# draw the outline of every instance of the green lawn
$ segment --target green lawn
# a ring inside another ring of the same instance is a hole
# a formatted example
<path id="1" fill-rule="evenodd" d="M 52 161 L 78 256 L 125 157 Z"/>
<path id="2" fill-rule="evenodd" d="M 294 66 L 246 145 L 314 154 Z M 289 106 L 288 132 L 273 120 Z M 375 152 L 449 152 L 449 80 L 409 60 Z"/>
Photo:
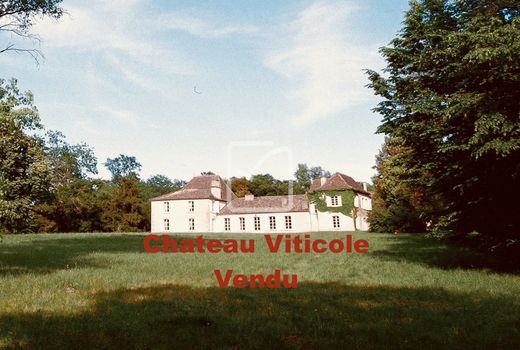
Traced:
<path id="1" fill-rule="evenodd" d="M 162 349 L 176 348 L 239 349 L 289 349 L 310 348 L 369 349 L 386 348 L 423 349 L 451 348 L 484 349 L 511 349 L 520 347 L 520 275 L 494 272 L 486 260 L 469 252 L 446 246 L 421 236 L 356 233 L 354 238 L 366 238 L 371 245 L 367 254 L 272 254 L 267 251 L 262 236 L 244 235 L 239 237 L 259 240 L 255 254 L 148 254 L 143 251 L 143 234 L 91 234 L 17 235 L 0 237 L 0 348 L 73 349 Z M 233 268 L 236 272 L 270 274 L 278 267 L 285 273 L 298 274 L 298 289 L 220 289 L 213 273 L 214 268 Z M 344 237 L 344 233 L 318 234 L 328 240 L 336 237 Z"/>

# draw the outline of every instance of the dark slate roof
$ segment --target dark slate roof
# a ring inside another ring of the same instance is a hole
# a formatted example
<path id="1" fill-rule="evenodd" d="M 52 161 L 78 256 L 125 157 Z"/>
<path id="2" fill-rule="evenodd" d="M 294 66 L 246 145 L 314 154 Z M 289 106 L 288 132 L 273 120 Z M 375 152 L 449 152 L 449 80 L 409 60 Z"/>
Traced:
<path id="1" fill-rule="evenodd" d="M 217 175 L 205 175 L 203 176 L 197 176 L 190 180 L 186 186 L 180 190 L 156 197 L 151 199 L 153 201 L 197 199 L 209 199 L 223 201 L 228 201 L 228 195 L 231 200 L 237 198 L 236 196 L 229 187 L 224 180 Z M 218 199 L 211 192 L 211 185 L 212 181 L 220 181 L 221 195 Z"/>
<path id="2" fill-rule="evenodd" d="M 323 190 L 331 190 L 352 189 L 358 192 L 363 194 L 370 195 L 370 193 L 366 191 L 351 177 L 347 175 L 338 172 L 326 178 L 326 181 L 322 186 L 320 178 L 313 180 L 310 189 L 311 192 Z"/>
<path id="3" fill-rule="evenodd" d="M 289 196 L 267 196 L 255 197 L 249 200 L 245 198 L 237 198 L 233 200 L 221 209 L 220 215 L 241 214 L 268 213 L 295 212 L 307 212 L 309 209 L 309 203 L 306 195 L 293 195 Z"/>

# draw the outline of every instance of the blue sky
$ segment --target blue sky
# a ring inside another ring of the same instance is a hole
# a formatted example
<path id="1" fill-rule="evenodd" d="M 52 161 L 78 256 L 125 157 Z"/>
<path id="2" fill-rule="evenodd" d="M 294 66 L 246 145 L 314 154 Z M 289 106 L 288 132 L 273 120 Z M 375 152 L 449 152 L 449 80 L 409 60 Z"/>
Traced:
<path id="1" fill-rule="evenodd" d="M 0 55 L 1 77 L 18 77 L 20 88 L 32 90 L 45 128 L 63 131 L 70 143 L 84 141 L 94 148 L 101 177 L 109 178 L 102 162 L 121 153 L 136 156 L 143 166 L 142 177 L 160 173 L 173 178 L 188 179 L 202 171 L 211 170 L 224 176 L 270 173 L 279 178 L 291 178 L 297 163 L 303 162 L 348 174 L 359 180 L 368 181 L 373 174 L 374 158 L 384 138 L 374 133 L 381 117 L 370 111 L 378 101 L 366 86 L 365 68 L 380 69 L 384 64 L 377 49 L 388 43 L 399 29 L 408 1 L 174 1 L 114 0 L 64 1 L 63 6 L 69 13 L 59 21 L 45 20 L 38 22 L 33 31 L 42 38 L 41 47 L 46 59 L 37 67 L 31 57 L 12 53 Z M 10 38 L 0 37 L 2 43 Z"/>

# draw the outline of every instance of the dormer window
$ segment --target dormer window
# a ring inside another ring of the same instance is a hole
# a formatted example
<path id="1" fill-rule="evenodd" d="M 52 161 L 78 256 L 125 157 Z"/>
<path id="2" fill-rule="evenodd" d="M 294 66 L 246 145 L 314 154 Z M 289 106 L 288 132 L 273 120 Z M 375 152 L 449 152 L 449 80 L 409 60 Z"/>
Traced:
<path id="1" fill-rule="evenodd" d="M 327 205 L 330 207 L 339 207 L 342 205 L 341 201 L 341 197 L 337 195 L 332 195 L 334 196 L 327 197 Z"/>

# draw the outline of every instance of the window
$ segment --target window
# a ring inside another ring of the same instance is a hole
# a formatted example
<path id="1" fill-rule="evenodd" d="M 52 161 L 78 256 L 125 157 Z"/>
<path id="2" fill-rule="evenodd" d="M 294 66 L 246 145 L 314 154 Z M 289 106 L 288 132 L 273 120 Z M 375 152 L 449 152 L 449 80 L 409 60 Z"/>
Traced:
<path id="1" fill-rule="evenodd" d="M 288 229 L 292 229 L 292 220 L 291 216 L 285 216 L 285 228 Z"/>
<path id="2" fill-rule="evenodd" d="M 254 217 L 254 229 L 257 231 L 261 230 L 260 229 L 260 218 L 258 217 Z"/>
<path id="3" fill-rule="evenodd" d="M 189 229 L 190 231 L 194 231 L 195 229 L 195 222 L 193 218 L 189 218 Z"/>
<path id="4" fill-rule="evenodd" d="M 335 228 L 339 228 L 340 227 L 340 223 L 339 216 L 332 216 L 333 223 L 333 227 Z"/>
<path id="5" fill-rule="evenodd" d="M 194 212 L 194 201 L 188 201 L 188 205 L 189 209 L 190 212 Z"/>
<path id="6" fill-rule="evenodd" d="M 340 205 L 339 204 L 338 196 L 331 196 L 331 206 L 335 207 Z"/>
<path id="7" fill-rule="evenodd" d="M 225 218 L 224 221 L 224 227 L 225 231 L 230 231 L 230 218 Z"/>
<path id="8" fill-rule="evenodd" d="M 239 219 L 240 225 L 240 229 L 241 231 L 245 231 L 245 219 L 244 217 L 240 217 Z"/>
<path id="9" fill-rule="evenodd" d="M 276 220 L 275 216 L 270 216 L 269 219 L 270 224 L 270 228 L 271 230 L 275 230 L 276 228 Z"/>
<path id="10" fill-rule="evenodd" d="M 169 212 L 169 202 L 164 202 L 164 212 Z"/>
<path id="11" fill-rule="evenodd" d="M 169 223 L 169 219 L 164 219 L 164 229 L 165 231 L 169 231 L 170 228 Z"/>

